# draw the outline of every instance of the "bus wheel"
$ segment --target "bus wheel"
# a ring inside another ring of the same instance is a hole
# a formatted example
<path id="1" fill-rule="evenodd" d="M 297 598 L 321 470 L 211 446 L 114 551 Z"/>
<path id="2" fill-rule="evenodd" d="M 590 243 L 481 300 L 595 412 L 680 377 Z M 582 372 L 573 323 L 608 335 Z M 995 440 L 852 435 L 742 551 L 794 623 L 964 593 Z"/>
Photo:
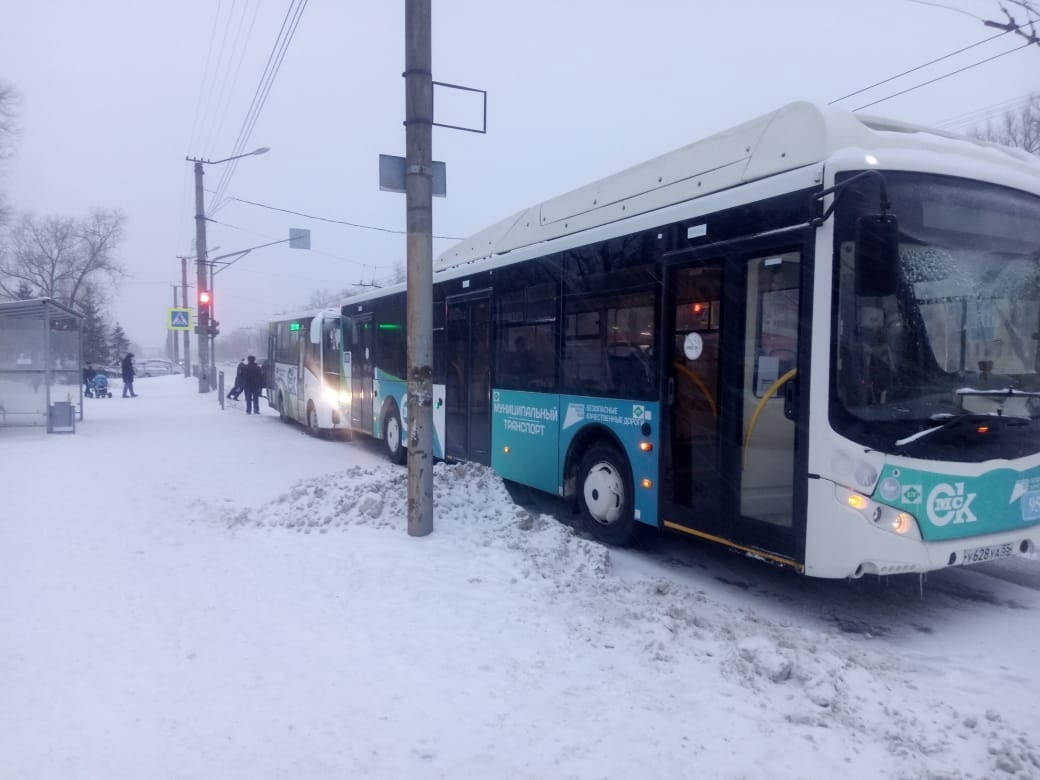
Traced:
<path id="1" fill-rule="evenodd" d="M 279 392 L 277 397 L 278 399 L 277 408 L 280 420 L 283 422 L 289 421 L 285 411 L 284 402 L 284 398 L 283 393 Z"/>
<path id="2" fill-rule="evenodd" d="M 385 416 L 383 423 L 383 434 L 389 460 L 395 464 L 400 465 L 405 462 L 407 453 L 402 440 L 402 428 L 399 415 L 396 408 L 391 408 Z"/>
<path id="3" fill-rule="evenodd" d="M 306 423 L 309 433 L 314 436 L 320 436 L 321 432 L 319 427 L 315 408 L 313 402 L 308 402 Z"/>
<path id="4" fill-rule="evenodd" d="M 630 470 L 624 457 L 613 445 L 597 444 L 590 448 L 581 461 L 579 469 L 579 503 L 586 530 L 597 540 L 614 545 L 623 545 L 629 542 L 634 532 L 633 490 Z"/>

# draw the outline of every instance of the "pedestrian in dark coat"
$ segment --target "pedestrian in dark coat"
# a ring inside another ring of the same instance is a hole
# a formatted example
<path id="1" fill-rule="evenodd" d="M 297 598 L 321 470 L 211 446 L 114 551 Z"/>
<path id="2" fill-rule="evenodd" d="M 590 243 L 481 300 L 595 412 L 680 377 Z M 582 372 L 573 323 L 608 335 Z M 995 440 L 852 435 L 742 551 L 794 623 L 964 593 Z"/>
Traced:
<path id="1" fill-rule="evenodd" d="M 137 397 L 133 385 L 135 370 L 133 364 L 133 353 L 128 352 L 121 362 L 121 370 L 123 385 L 123 397 Z"/>
<path id="2" fill-rule="evenodd" d="M 259 414 L 259 396 L 264 383 L 264 376 L 263 371 L 253 355 L 249 355 L 242 371 L 242 377 L 241 386 L 244 392 L 246 401 L 246 414 L 252 413 Z"/>
<path id="3" fill-rule="evenodd" d="M 243 391 L 243 387 L 242 382 L 244 369 L 246 368 L 246 361 L 244 357 L 237 366 L 234 385 L 227 395 L 229 399 L 237 400 Z"/>
<path id="4" fill-rule="evenodd" d="M 89 397 L 92 393 L 92 383 L 96 373 L 91 363 L 89 363 L 84 367 L 82 377 L 84 386 L 85 386 L 84 394 Z"/>

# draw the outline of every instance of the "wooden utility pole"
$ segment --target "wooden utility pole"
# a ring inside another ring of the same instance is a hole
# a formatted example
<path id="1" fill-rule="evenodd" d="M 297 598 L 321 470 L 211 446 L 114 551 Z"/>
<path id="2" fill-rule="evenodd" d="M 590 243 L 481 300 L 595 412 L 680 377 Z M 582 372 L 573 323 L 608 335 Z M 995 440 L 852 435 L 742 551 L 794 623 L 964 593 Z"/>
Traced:
<path id="1" fill-rule="evenodd" d="M 431 39 L 431 0 L 405 0 L 406 182 L 407 246 L 407 342 L 408 376 L 407 422 L 408 434 L 408 533 L 412 536 L 425 536 L 433 532 L 433 499 L 432 316 L 432 147 L 433 93 Z"/>

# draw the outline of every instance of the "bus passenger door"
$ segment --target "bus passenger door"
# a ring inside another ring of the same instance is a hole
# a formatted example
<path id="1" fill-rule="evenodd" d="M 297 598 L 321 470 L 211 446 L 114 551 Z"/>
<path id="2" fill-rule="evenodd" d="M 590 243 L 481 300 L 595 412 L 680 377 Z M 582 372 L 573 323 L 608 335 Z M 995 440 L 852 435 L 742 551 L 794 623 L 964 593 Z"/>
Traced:
<path id="1" fill-rule="evenodd" d="M 804 501 L 805 457 L 798 450 L 799 365 L 802 327 L 802 236 L 798 234 L 781 241 L 753 241 L 678 255 L 666 272 L 666 320 L 671 338 L 666 340 L 667 397 L 666 416 L 668 427 L 662 453 L 662 522 L 666 527 L 723 541 L 790 564 L 801 560 L 804 525 L 799 501 Z"/>
<path id="2" fill-rule="evenodd" d="M 349 347 L 350 383 L 351 398 L 350 409 L 350 424 L 352 428 L 374 435 L 373 408 L 373 376 L 372 357 L 373 323 L 371 314 L 347 318 L 347 324 L 350 341 Z"/>
<path id="3" fill-rule="evenodd" d="M 672 467 L 665 470 L 667 499 L 685 511 L 695 512 L 700 516 L 717 517 L 721 495 L 719 475 L 719 421 L 720 411 L 719 374 L 721 307 L 723 295 L 721 262 L 714 261 L 675 269 L 670 274 L 669 311 L 673 314 L 671 355 L 668 364 L 669 419 L 671 435 L 668 450 Z"/>
<path id="4" fill-rule="evenodd" d="M 791 528 L 793 515 L 795 456 L 794 390 L 796 386 L 800 305 L 800 251 L 757 254 L 746 259 L 744 359 L 742 369 L 742 427 L 740 515 L 782 528 Z"/>
<path id="5" fill-rule="evenodd" d="M 445 382 L 445 457 L 477 462 L 486 465 L 490 463 L 490 374 L 491 302 L 489 290 L 479 293 L 447 299 Z"/>

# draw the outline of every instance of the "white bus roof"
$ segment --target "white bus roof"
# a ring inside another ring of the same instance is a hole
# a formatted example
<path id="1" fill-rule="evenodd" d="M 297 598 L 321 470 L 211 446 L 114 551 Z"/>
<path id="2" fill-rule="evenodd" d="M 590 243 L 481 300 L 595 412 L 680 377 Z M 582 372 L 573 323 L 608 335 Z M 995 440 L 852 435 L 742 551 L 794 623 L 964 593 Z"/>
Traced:
<path id="1" fill-rule="evenodd" d="M 443 271 L 459 265 L 631 217 L 804 166 L 822 162 L 841 149 L 875 150 L 893 147 L 949 152 L 953 143 L 963 153 L 1040 173 L 1040 162 L 1022 150 L 1012 149 L 933 129 L 797 101 L 758 118 L 693 143 L 524 210 L 486 228 L 443 252 L 434 263 L 434 271 Z"/>

